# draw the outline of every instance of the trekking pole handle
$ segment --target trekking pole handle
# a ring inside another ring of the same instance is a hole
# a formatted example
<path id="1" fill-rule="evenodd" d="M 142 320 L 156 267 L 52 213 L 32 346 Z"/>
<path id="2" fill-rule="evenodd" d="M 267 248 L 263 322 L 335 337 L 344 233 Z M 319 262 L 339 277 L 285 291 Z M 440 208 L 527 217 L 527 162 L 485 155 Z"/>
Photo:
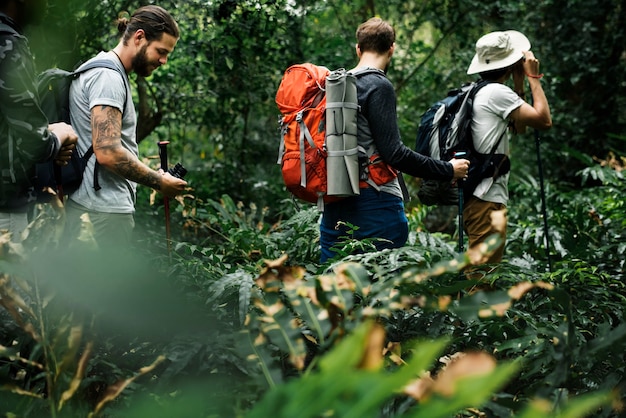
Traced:
<path id="1" fill-rule="evenodd" d="M 168 161 L 167 146 L 169 143 L 169 141 L 160 141 L 158 142 L 160 161 L 160 165 L 162 170 L 167 171 L 168 169 Z"/>

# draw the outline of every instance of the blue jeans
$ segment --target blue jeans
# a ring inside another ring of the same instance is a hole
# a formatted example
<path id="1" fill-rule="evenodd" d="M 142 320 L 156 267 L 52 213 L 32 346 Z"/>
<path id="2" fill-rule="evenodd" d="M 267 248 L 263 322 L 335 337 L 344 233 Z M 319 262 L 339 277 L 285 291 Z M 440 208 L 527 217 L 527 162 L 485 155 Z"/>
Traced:
<path id="1" fill-rule="evenodd" d="M 379 192 L 372 188 L 363 188 L 358 196 L 347 198 L 337 202 L 326 204 L 322 217 L 320 226 L 321 262 L 323 263 L 337 254 L 331 248 L 337 243 L 340 238 L 348 236 L 348 228 L 344 225 L 338 225 L 339 222 L 347 222 L 360 228 L 354 232 L 353 238 L 358 240 L 366 238 L 381 238 L 386 241 L 373 241 L 377 250 L 389 248 L 400 248 L 405 244 L 408 237 L 408 221 L 405 214 L 402 199 L 385 192 Z"/>

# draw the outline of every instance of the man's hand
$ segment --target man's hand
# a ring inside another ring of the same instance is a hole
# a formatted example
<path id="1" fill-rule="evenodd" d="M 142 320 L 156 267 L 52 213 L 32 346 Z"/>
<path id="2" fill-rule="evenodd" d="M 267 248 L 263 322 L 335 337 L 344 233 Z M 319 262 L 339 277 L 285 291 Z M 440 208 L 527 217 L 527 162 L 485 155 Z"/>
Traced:
<path id="1" fill-rule="evenodd" d="M 70 144 L 62 147 L 59 151 L 57 155 L 54 160 L 57 165 L 59 165 L 63 166 L 69 164 L 72 155 L 76 147 L 76 144 Z"/>
<path id="2" fill-rule="evenodd" d="M 539 71 L 540 64 L 538 59 L 534 55 L 534 53 L 530 51 L 524 51 L 523 68 L 526 76 L 532 78 L 539 76 L 540 72 Z"/>
<path id="3" fill-rule="evenodd" d="M 160 191 L 164 196 L 169 197 L 174 197 L 184 192 L 187 182 L 184 180 L 173 176 L 167 172 L 162 171 L 164 170 L 158 170 L 162 174 Z"/>
<path id="4" fill-rule="evenodd" d="M 55 163 L 59 165 L 66 165 L 68 164 L 75 149 L 78 138 L 77 134 L 71 126 L 63 122 L 48 125 L 48 129 L 61 141 L 61 148 L 55 158 Z"/>
<path id="5" fill-rule="evenodd" d="M 465 159 L 459 159 L 455 158 L 449 161 L 453 166 L 454 173 L 453 178 L 454 180 L 467 178 L 468 174 L 469 167 L 470 161 Z"/>
<path id="6" fill-rule="evenodd" d="M 78 137 L 72 126 L 67 124 L 63 122 L 49 124 L 48 129 L 55 134 L 60 141 L 62 146 L 70 145 L 71 144 L 76 144 Z"/>

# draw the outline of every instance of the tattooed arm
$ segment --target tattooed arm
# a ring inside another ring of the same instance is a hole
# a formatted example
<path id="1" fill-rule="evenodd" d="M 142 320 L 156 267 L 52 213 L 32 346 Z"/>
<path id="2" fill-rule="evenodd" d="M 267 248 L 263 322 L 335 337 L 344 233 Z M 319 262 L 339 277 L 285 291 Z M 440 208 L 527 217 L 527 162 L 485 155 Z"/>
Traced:
<path id="1" fill-rule="evenodd" d="M 167 196 L 172 197 L 182 192 L 187 184 L 184 180 L 174 177 L 167 173 L 163 174 L 152 169 L 143 163 L 134 155 L 121 145 L 121 136 L 122 114 L 117 108 L 109 106 L 95 106 L 91 112 L 92 138 L 94 153 L 100 165 L 127 179 L 152 188 Z"/>

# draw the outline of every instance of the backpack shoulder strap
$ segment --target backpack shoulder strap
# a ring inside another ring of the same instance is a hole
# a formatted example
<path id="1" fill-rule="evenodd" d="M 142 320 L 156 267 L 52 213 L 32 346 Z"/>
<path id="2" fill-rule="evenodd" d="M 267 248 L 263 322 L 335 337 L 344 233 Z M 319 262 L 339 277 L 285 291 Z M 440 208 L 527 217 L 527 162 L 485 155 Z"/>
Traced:
<path id="1" fill-rule="evenodd" d="M 106 59 L 95 59 L 81 65 L 75 70 L 72 72 L 76 75 L 94 68 L 106 68 L 114 70 L 120 72 L 118 67 L 110 60 Z"/>
<path id="2" fill-rule="evenodd" d="M 127 92 L 129 90 L 129 86 L 126 74 L 121 71 L 111 60 L 103 59 L 95 59 L 79 66 L 76 70 L 72 71 L 72 76 L 75 78 L 81 74 L 92 69 L 99 68 L 104 68 L 113 70 L 119 73 L 123 80 Z M 99 182 L 99 164 L 97 159 L 94 168 L 94 189 L 97 191 L 101 189 Z M 91 144 L 83 157 L 86 162 L 94 153 L 93 146 Z"/>
<path id="3" fill-rule="evenodd" d="M 367 74 L 374 73 L 378 73 L 381 75 L 385 76 L 385 74 L 382 70 L 372 67 L 362 67 L 364 68 L 359 68 L 355 70 L 357 71 L 351 70 L 348 72 L 356 77 L 359 77 Z"/>
<path id="4" fill-rule="evenodd" d="M 492 83 L 496 83 L 496 81 L 486 80 L 481 79 L 477 81 L 468 95 L 472 99 L 481 88 L 487 85 Z M 504 130 L 495 143 L 488 154 L 490 157 L 494 155 L 496 150 L 507 131 L 508 127 L 504 129 Z M 473 142 L 474 141 L 470 141 L 470 145 L 475 149 Z"/>
<path id="5" fill-rule="evenodd" d="M 486 80 L 480 79 L 476 81 L 475 81 L 473 86 L 470 92 L 469 93 L 470 98 L 472 98 L 476 95 L 478 91 L 484 87 L 489 84 L 497 83 L 496 81 Z"/>
<path id="6" fill-rule="evenodd" d="M 79 66 L 76 70 L 75 69 L 72 73 L 75 77 L 89 70 L 96 68 L 105 68 L 117 71 L 121 75 L 125 85 L 128 90 L 128 83 L 126 74 L 121 72 L 118 66 L 115 65 L 111 60 L 103 59 L 96 59 Z"/>

